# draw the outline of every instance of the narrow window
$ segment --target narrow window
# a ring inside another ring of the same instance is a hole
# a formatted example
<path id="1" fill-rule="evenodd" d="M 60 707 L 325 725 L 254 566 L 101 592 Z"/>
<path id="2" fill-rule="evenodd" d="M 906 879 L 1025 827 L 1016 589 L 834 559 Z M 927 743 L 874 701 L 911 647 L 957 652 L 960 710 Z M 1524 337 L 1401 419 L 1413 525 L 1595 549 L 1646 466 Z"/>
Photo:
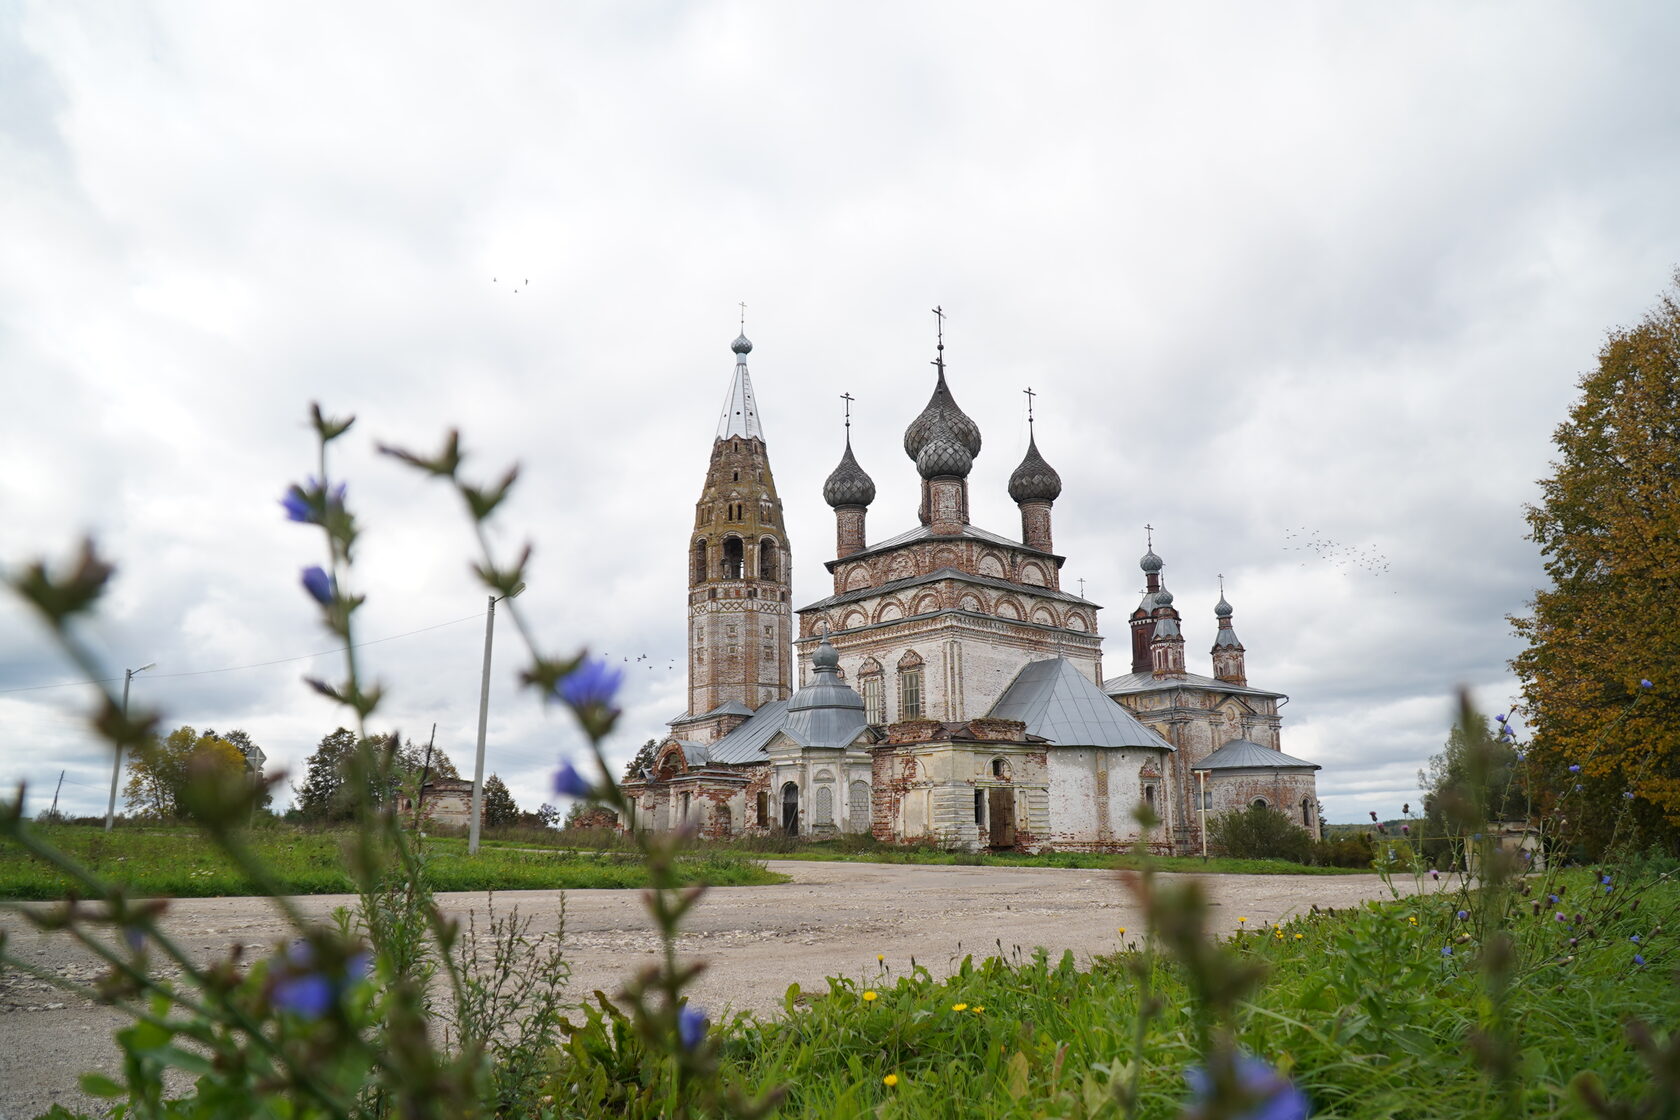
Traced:
<path id="1" fill-rule="evenodd" d="M 1311 812 L 1311 804 L 1310 799 L 1302 799 L 1301 805 L 1302 825 L 1310 827 L 1312 823 Z"/>
<path id="2" fill-rule="evenodd" d="M 759 578 L 767 580 L 776 580 L 778 576 L 778 549 L 774 540 L 766 538 L 759 543 Z"/>
<path id="3" fill-rule="evenodd" d="M 921 668 L 900 671 L 900 717 L 905 720 L 922 718 L 923 712 Z"/>
<path id="4" fill-rule="evenodd" d="M 994 758 L 991 763 L 991 769 L 993 777 L 998 779 L 1007 780 L 1010 778 L 1010 770 L 1007 762 L 1001 758 Z"/>
<path id="5" fill-rule="evenodd" d="M 679 821 L 685 822 L 689 819 L 690 811 L 691 795 L 685 792 L 680 795 Z"/>
<path id="6" fill-rule="evenodd" d="M 977 789 L 974 792 L 974 820 L 976 825 L 985 826 L 985 791 Z"/>
<path id="7" fill-rule="evenodd" d="M 862 680 L 863 696 L 866 712 L 866 721 L 872 724 L 881 724 L 886 722 L 884 703 L 883 677 L 878 673 L 865 676 Z"/>
<path id="8" fill-rule="evenodd" d="M 1152 808 L 1155 806 L 1155 787 L 1151 784 L 1146 784 L 1144 788 L 1144 796 L 1146 804 Z"/>
<path id="9" fill-rule="evenodd" d="M 1212 793 L 1204 791 L 1201 795 L 1201 808 L 1204 812 L 1213 810 Z"/>
<path id="10" fill-rule="evenodd" d="M 743 543 L 738 537 L 731 537 L 725 540 L 723 550 L 723 579 L 741 579 L 743 574 Z"/>
<path id="11" fill-rule="evenodd" d="M 708 560 L 707 553 L 707 544 L 705 540 L 697 540 L 694 546 L 693 569 L 693 579 L 697 582 L 704 581 L 707 577 Z"/>
<path id="12" fill-rule="evenodd" d="M 732 480 L 738 482 L 740 479 L 740 473 L 738 469 L 732 472 Z"/>
<path id="13" fill-rule="evenodd" d="M 756 806 L 756 825 L 764 828 L 768 823 L 768 790 L 762 790 L 757 793 Z"/>

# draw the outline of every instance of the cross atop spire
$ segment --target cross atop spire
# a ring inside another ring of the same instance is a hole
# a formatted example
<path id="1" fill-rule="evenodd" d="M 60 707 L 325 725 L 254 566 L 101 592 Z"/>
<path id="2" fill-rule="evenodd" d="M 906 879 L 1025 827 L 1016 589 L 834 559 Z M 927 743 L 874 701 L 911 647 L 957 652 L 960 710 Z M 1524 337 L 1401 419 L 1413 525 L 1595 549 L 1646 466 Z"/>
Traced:
<path id="1" fill-rule="evenodd" d="M 744 316 L 747 305 L 743 300 L 739 305 L 741 312 L 740 320 L 742 333 L 744 334 Z"/>
<path id="2" fill-rule="evenodd" d="M 1027 400 L 1029 430 L 1030 434 L 1034 423 L 1034 398 L 1037 394 L 1030 386 L 1023 390 Z"/>
<path id="3" fill-rule="evenodd" d="M 850 416 L 850 404 L 856 399 L 848 392 L 840 395 L 845 404 L 845 427 L 847 431 L 849 440 Z"/>
<path id="4" fill-rule="evenodd" d="M 1146 529 L 1146 537 L 1147 547 L 1149 551 L 1152 551 L 1152 533 L 1153 529 L 1152 525 L 1147 524 L 1143 527 Z"/>
<path id="5" fill-rule="evenodd" d="M 936 317 L 937 343 L 936 352 L 936 360 L 930 364 L 935 364 L 939 371 L 942 379 L 944 371 L 943 360 L 943 321 L 946 316 L 942 309 L 942 305 L 938 305 L 932 310 Z"/>

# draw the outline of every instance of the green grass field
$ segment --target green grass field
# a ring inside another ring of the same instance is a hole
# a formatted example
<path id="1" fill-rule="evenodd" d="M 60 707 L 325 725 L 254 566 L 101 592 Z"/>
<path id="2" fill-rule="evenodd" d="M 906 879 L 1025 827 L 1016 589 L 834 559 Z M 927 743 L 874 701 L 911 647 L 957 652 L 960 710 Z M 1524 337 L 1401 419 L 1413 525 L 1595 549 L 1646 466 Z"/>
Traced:
<path id="1" fill-rule="evenodd" d="M 95 871 L 142 894 L 169 897 L 204 897 L 254 894 L 254 885 L 196 832 L 186 827 L 124 827 L 107 834 L 99 826 L 57 825 L 39 830 L 50 842 Z M 464 842 L 445 841 L 431 845 L 428 874 L 435 891 L 468 891 L 530 889 L 641 888 L 648 884 L 641 858 L 630 852 L 545 852 L 486 846 L 476 858 L 467 856 Z M 297 894 L 353 893 L 338 834 L 275 827 L 249 832 L 252 845 L 286 892 Z M 54 900 L 64 898 L 70 883 L 60 872 L 38 861 L 14 843 L 0 843 L 0 900 Z M 786 881 L 785 877 L 768 871 L 761 860 L 738 854 L 707 852 L 683 861 L 685 882 L 715 885 L 760 885 Z"/>

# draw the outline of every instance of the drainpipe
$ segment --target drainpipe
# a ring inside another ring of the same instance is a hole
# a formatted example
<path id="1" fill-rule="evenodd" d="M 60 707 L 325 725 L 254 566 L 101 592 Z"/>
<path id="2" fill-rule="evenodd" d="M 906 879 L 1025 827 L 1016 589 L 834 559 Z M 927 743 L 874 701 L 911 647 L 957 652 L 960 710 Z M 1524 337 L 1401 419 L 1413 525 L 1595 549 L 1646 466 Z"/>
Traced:
<path id="1" fill-rule="evenodd" d="M 1206 770 L 1197 770 L 1200 813 L 1201 817 L 1201 854 L 1204 861 L 1208 858 L 1207 845 L 1206 824 L 1207 804 L 1205 790 Z"/>

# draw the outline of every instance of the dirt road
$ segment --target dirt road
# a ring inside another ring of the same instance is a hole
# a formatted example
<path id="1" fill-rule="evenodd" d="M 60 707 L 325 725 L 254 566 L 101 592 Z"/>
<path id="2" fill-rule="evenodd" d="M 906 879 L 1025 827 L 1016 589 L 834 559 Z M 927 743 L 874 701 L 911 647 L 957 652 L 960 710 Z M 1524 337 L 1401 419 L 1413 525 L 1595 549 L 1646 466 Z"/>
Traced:
<path id="1" fill-rule="evenodd" d="M 1084 870 L 771 861 L 770 866 L 793 880 L 780 886 L 716 888 L 696 907 L 682 937 L 682 952 L 710 963 L 697 985 L 696 1001 L 710 1010 L 775 1011 L 789 983 L 821 991 L 826 975 L 873 976 L 878 952 L 895 971 L 908 968 L 912 956 L 939 976 L 964 955 L 1044 946 L 1056 955 L 1067 948 L 1084 958 L 1116 947 L 1118 926 L 1137 931 L 1141 916 L 1112 873 Z M 23 1120 L 60 1102 L 73 1109 L 92 1107 L 76 1088 L 78 1075 L 95 1069 L 115 1075 L 119 1068 L 111 1032 L 121 1023 L 117 1014 L 15 974 L 0 977 L 0 1120 Z M 565 946 L 573 971 L 569 995 L 579 1001 L 598 988 L 611 993 L 633 969 L 647 962 L 657 943 L 636 891 L 580 890 L 565 893 Z M 1235 929 L 1240 915 L 1251 928 L 1319 905 L 1343 907 L 1387 892 L 1376 876 L 1228 876 L 1204 876 L 1213 901 L 1214 927 Z M 207 960 L 241 942 L 250 954 L 267 953 L 283 933 L 270 905 L 260 898 L 188 899 L 172 903 L 167 921 L 184 945 Z M 13 952 L 68 979 L 91 979 L 100 969 L 63 936 L 41 937 L 9 914 L 0 914 L 0 926 L 11 931 Z M 497 894 L 498 911 L 517 904 L 523 914 L 553 915 L 560 892 L 520 891 Z M 484 894 L 440 894 L 439 902 L 451 915 L 484 914 Z M 348 895 L 300 899 L 306 913 L 321 916 L 355 901 Z"/>

